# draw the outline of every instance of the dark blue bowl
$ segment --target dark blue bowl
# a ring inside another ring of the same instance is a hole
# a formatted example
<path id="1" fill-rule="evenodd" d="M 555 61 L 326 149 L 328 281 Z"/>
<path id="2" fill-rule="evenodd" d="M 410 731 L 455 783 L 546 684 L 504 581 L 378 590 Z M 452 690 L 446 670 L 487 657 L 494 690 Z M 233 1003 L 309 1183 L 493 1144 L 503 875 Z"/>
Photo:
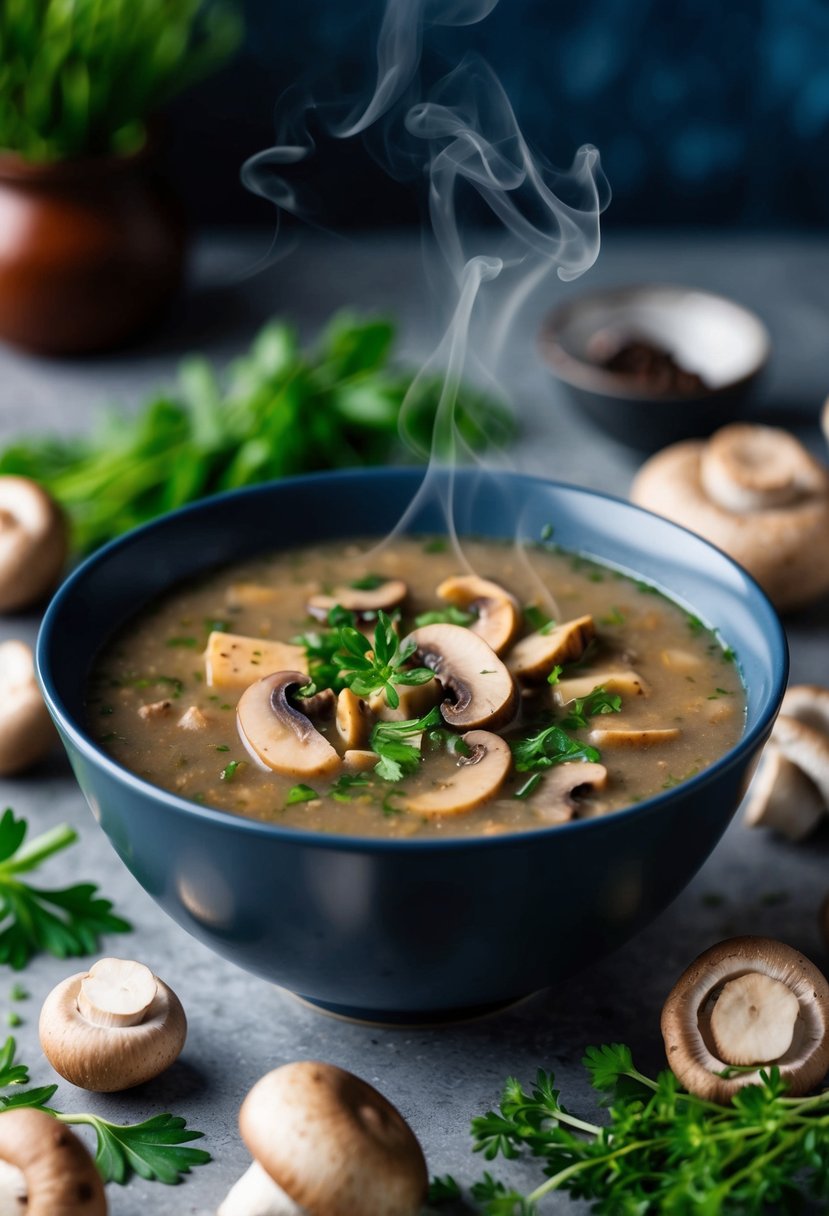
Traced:
<path id="1" fill-rule="evenodd" d="M 516 999 L 555 982 L 626 941 L 678 894 L 713 849 L 741 799 L 756 756 L 771 729 L 787 678 L 785 635 L 767 598 L 741 568 L 700 538 L 661 518 L 598 493 L 526 477 L 463 470 L 454 477 L 455 517 L 459 533 L 535 539 L 552 522 L 558 544 L 652 580 L 713 627 L 736 652 L 748 695 L 748 726 L 740 742 L 701 775 L 669 791 L 610 816 L 496 838 L 399 841 L 327 836 L 256 822 L 191 803 L 127 771 L 95 744 L 86 727 L 83 700 L 90 668 L 102 644 L 136 611 L 180 580 L 252 554 L 326 538 L 381 533 L 395 525 L 414 498 L 405 530 L 432 533 L 446 529 L 438 492 L 415 498 L 423 470 L 348 471 L 300 478 L 212 498 L 138 530 L 97 552 L 69 577 L 48 607 L 37 645 L 37 666 L 43 691 L 92 812 L 137 880 L 178 923 L 228 959 L 330 1009 L 371 1019 L 392 1020 L 481 1009 Z M 430 489 L 449 493 L 449 475 L 433 475 Z"/>

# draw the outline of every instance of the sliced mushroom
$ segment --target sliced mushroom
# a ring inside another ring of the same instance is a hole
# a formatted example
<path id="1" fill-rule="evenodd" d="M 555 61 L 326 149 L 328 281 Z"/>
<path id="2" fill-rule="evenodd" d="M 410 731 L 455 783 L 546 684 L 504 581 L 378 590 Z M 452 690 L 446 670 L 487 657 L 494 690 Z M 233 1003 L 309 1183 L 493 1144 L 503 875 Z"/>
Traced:
<path id="1" fill-rule="evenodd" d="M 468 755 L 458 757 L 456 769 L 449 777 L 439 781 L 426 792 L 406 797 L 402 804 L 404 811 L 427 816 L 452 815 L 469 811 L 489 800 L 497 794 L 511 767 L 512 759 L 508 744 L 499 736 L 487 731 L 473 730 L 461 736 L 469 751 Z"/>
<path id="2" fill-rule="evenodd" d="M 295 708 L 307 717 L 313 719 L 321 719 L 331 716 L 335 711 L 337 704 L 337 696 L 331 688 L 325 688 L 308 696 L 297 696 L 295 700 Z"/>
<path id="3" fill-rule="evenodd" d="M 547 770 L 536 789 L 527 800 L 527 804 L 549 823 L 564 823 L 574 818 L 578 807 L 578 798 L 590 792 L 600 792 L 606 788 L 608 776 L 606 767 L 597 763 L 567 762 Z"/>
<path id="4" fill-rule="evenodd" d="M 348 771 L 357 773 L 369 771 L 375 767 L 379 761 L 379 756 L 375 752 L 365 749 L 349 749 L 344 752 L 343 760 L 345 767 Z"/>
<path id="5" fill-rule="evenodd" d="M 407 640 L 415 641 L 413 660 L 433 670 L 448 696 L 441 704 L 442 717 L 452 726 L 460 728 L 495 727 L 503 725 L 511 719 L 515 711 L 517 696 L 515 685 L 506 666 L 482 638 L 463 627 L 450 624 L 436 624 L 422 627 L 412 632 Z"/>
<path id="6" fill-rule="evenodd" d="M 467 627 L 484 639 L 496 654 L 500 654 L 510 646 L 518 631 L 520 623 L 520 614 L 517 600 L 499 584 L 475 575 L 449 577 L 436 588 L 438 597 L 463 609 L 471 609 L 477 613 L 477 619 Z"/>
<path id="7" fill-rule="evenodd" d="M 172 701 L 168 699 L 163 699 L 158 701 L 145 704 L 139 707 L 137 711 L 138 715 L 142 720 L 151 721 L 164 718 L 169 717 L 172 711 Z"/>
<path id="8" fill-rule="evenodd" d="M 591 744 L 600 748 L 646 748 L 675 741 L 680 737 L 681 731 L 678 727 L 651 729 L 617 728 L 595 728 L 589 731 L 588 739 Z"/>
<path id="9" fill-rule="evenodd" d="M 358 614 L 375 613 L 379 611 L 390 612 L 404 601 L 408 592 L 406 583 L 398 579 L 391 579 L 372 589 L 359 589 L 347 586 L 336 588 L 332 595 L 318 594 L 310 597 L 306 605 L 307 613 L 316 620 L 326 621 L 332 608 L 338 606 Z"/>
<path id="10" fill-rule="evenodd" d="M 593 671 L 584 676 L 561 680 L 553 686 L 553 698 L 560 705 L 565 705 L 574 700 L 588 697 L 592 692 L 601 687 L 611 694 L 620 694 L 623 698 L 649 695 L 649 687 L 642 677 L 632 670 Z"/>
<path id="11" fill-rule="evenodd" d="M 0 1201 L 7 1200 L 2 1212 L 33 1216 L 107 1216 L 108 1209 L 103 1183 L 91 1157 L 82 1143 L 67 1127 L 57 1123 L 53 1116 L 40 1109 L 24 1108 L 6 1110 L 0 1114 L 0 1160 L 10 1168 L 3 1171 Z M 22 1190 L 25 1198 L 22 1205 L 16 1204 Z"/>
<path id="12" fill-rule="evenodd" d="M 595 636 L 595 628 L 592 616 L 587 615 L 562 623 L 548 632 L 538 631 L 520 640 L 512 649 L 507 658 L 507 667 L 521 683 L 541 683 L 546 679 L 554 666 L 575 662 L 580 659 L 589 643 Z"/>
<path id="13" fill-rule="evenodd" d="M 0 644 L 0 776 L 12 775 L 29 768 L 45 756 L 57 740 L 56 732 L 35 678 L 32 649 L 22 641 L 10 640 Z"/>
<path id="14" fill-rule="evenodd" d="M 812 781 L 784 755 L 772 738 L 764 750 L 758 769 L 750 787 L 744 813 L 745 822 L 750 826 L 767 826 L 794 841 L 800 841 L 816 828 L 824 815 L 824 800 Z"/>
<path id="15" fill-rule="evenodd" d="M 786 690 L 781 706 L 781 713 L 793 718 L 814 729 L 829 735 L 829 688 L 813 685 L 793 685 Z"/>
<path id="16" fill-rule="evenodd" d="M 260 767 L 298 777 L 311 777 L 326 774 L 339 767 L 341 762 L 336 750 L 314 727 L 308 718 L 289 703 L 288 694 L 292 688 L 301 687 L 308 678 L 302 671 L 283 671 L 267 676 L 248 687 L 242 695 L 237 706 L 237 726 L 240 737 L 248 751 Z"/>
<path id="17" fill-rule="evenodd" d="M 805 773 L 817 788 L 825 806 L 829 805 L 829 735 L 781 712 L 776 721 L 773 732 L 774 741 L 788 759 Z"/>
<path id="18" fill-rule="evenodd" d="M 90 968 L 63 981 L 48 995 L 40 1013 L 39 1030 L 41 1046 L 52 1067 L 71 1083 L 94 1092 L 116 1092 L 150 1081 L 170 1066 L 179 1055 L 186 1039 L 187 1023 L 183 1008 L 175 993 L 143 964 L 127 960 L 101 959 Z"/>
<path id="19" fill-rule="evenodd" d="M 54 500 L 34 481 L 19 476 L 0 476 L 0 612 L 10 612 L 27 607 L 42 598 L 58 582 L 67 554 L 67 532 L 63 515 Z"/>
<path id="20" fill-rule="evenodd" d="M 384 689 L 372 695 L 368 701 L 369 708 L 376 717 L 384 721 L 401 721 L 422 717 L 442 699 L 443 691 L 438 679 L 432 679 L 421 685 L 395 685 L 399 700 L 397 708 L 389 707 Z"/>
<path id="21" fill-rule="evenodd" d="M 740 1087 L 760 1083 L 759 1069 L 774 1063 L 792 1096 L 805 1095 L 823 1080 L 829 1066 L 829 984 L 813 963 L 791 947 L 771 939 L 744 936 L 719 943 L 699 956 L 677 981 L 663 1008 L 661 1024 L 669 1066 L 687 1089 L 703 1098 L 727 1104 Z M 777 985 L 783 985 L 796 999 L 797 1011 L 782 995 Z M 749 1070 L 732 1075 L 727 1071 L 741 1059 Z M 718 1014 L 717 1005 L 724 996 L 725 1004 Z"/>
<path id="22" fill-rule="evenodd" d="M 301 670 L 307 677 L 307 662 L 304 648 L 293 644 L 218 631 L 210 632 L 205 653 L 205 675 L 208 686 L 220 689 L 244 689 L 267 673 L 288 670 Z"/>
<path id="23" fill-rule="evenodd" d="M 337 698 L 336 719 L 337 731 L 347 750 L 355 750 L 366 749 L 374 717 L 366 701 L 356 696 L 349 688 L 341 690 Z"/>
<path id="24" fill-rule="evenodd" d="M 240 1133 L 255 1162 L 234 1186 L 218 1209 L 218 1216 L 356 1216 L 417 1216 L 426 1198 L 428 1175 L 421 1147 L 402 1115 L 378 1091 L 352 1074 L 329 1064 L 306 1060 L 282 1066 L 259 1080 L 244 1100 L 239 1115 Z"/>
<path id="25" fill-rule="evenodd" d="M 643 465 L 632 485 L 631 500 L 685 526 L 712 541 L 749 570 L 781 610 L 808 604 L 829 590 L 829 551 L 825 540 L 829 527 L 829 471 L 786 431 L 752 424 L 734 424 L 720 430 L 707 441 L 685 441 L 662 450 Z"/>

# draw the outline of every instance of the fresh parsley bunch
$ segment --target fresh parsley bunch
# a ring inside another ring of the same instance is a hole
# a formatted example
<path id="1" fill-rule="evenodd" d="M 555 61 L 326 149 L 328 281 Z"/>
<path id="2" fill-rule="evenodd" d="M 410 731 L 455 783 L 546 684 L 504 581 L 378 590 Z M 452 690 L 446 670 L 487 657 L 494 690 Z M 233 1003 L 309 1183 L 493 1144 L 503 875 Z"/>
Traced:
<path id="1" fill-rule="evenodd" d="M 388 615 L 380 610 L 372 641 L 353 626 L 341 626 L 339 630 L 339 648 L 333 655 L 334 662 L 338 665 L 340 678 L 356 696 L 365 698 L 382 691 L 391 709 L 398 708 L 400 701 L 395 685 L 415 686 L 424 684 L 433 678 L 433 672 L 426 667 L 406 668 L 417 646 L 412 639 L 401 643 L 394 623 Z"/>

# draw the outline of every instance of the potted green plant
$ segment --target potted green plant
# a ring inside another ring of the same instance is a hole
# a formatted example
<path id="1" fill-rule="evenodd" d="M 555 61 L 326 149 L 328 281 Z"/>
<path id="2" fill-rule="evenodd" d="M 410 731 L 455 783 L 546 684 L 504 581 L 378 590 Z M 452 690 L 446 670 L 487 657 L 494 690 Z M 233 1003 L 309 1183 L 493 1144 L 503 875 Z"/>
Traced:
<path id="1" fill-rule="evenodd" d="M 181 219 L 157 166 L 153 118 L 164 102 L 218 66 L 237 44 L 241 27 L 234 9 L 210 0 L 2 0 L 0 7 L 0 337 L 35 351 L 68 354 L 115 346 L 145 326 L 167 302 L 180 281 L 184 245 Z"/>

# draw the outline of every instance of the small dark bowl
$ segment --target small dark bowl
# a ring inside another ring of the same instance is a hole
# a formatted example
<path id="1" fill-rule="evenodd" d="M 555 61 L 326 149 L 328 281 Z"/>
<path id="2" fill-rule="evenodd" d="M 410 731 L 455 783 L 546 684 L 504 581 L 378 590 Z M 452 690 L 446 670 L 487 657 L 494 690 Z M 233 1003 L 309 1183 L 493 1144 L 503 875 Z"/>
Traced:
<path id="1" fill-rule="evenodd" d="M 612 437 L 643 452 L 650 452 L 681 439 L 706 435 L 741 416 L 768 361 L 771 345 L 767 330 L 757 316 L 732 300 L 705 291 L 669 286 L 640 286 L 603 291 L 576 299 L 553 310 L 543 322 L 539 337 L 540 351 L 555 377 L 564 384 L 577 407 Z M 661 391 L 618 371 L 609 370 L 591 357 L 591 345 L 603 334 L 644 340 L 668 351 L 685 370 L 700 375 L 708 389 L 684 394 Z"/>
<path id="2" fill-rule="evenodd" d="M 620 945 L 670 903 L 703 863 L 731 819 L 780 704 L 787 673 L 786 641 L 775 612 L 751 576 L 699 537 L 629 504 L 594 492 L 522 476 L 459 471 L 453 485 L 459 534 L 537 539 L 550 521 L 561 546 L 613 564 L 659 585 L 707 622 L 721 626 L 723 641 L 735 648 L 747 688 L 748 724 L 741 740 L 702 774 L 664 793 L 603 818 L 499 837 L 387 840 L 310 833 L 252 820 L 187 801 L 129 772 L 92 741 L 83 702 L 89 673 L 99 649 L 127 619 L 182 579 L 275 548 L 342 536 L 383 534 L 398 522 L 422 483 L 422 469 L 341 472 L 293 479 L 206 500 L 138 530 L 97 552 L 67 579 L 47 610 L 36 648 L 40 684 L 92 812 L 135 877 L 176 921 L 222 956 L 327 1008 L 372 1020 L 408 1020 L 492 1007 L 550 985 Z M 433 474 L 430 494 L 418 499 L 405 527 L 409 533 L 445 531 L 439 491 L 447 492 L 446 476 Z"/>

